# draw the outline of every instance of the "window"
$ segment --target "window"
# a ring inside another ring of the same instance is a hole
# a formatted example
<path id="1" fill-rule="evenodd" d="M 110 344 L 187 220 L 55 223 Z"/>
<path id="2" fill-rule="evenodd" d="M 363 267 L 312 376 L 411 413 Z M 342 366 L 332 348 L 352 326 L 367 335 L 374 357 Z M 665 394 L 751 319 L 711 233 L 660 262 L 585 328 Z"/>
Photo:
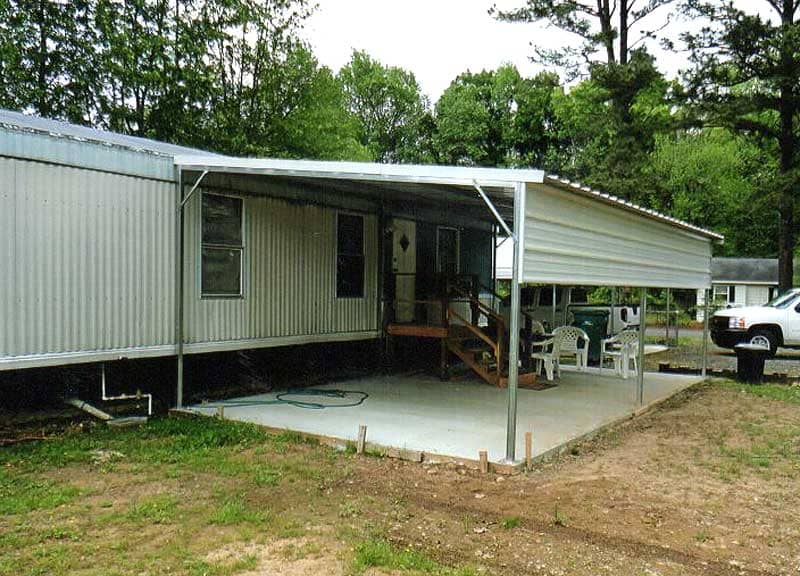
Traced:
<path id="1" fill-rule="evenodd" d="M 459 230 L 455 228 L 445 227 L 437 227 L 437 256 L 436 267 L 438 273 L 450 276 L 458 275 L 459 271 Z"/>
<path id="2" fill-rule="evenodd" d="M 339 213 L 337 217 L 337 256 L 336 279 L 336 297 L 341 298 L 362 298 L 364 294 L 365 263 L 364 254 L 364 220 L 362 216 L 351 214 Z"/>
<path id="3" fill-rule="evenodd" d="M 729 285 L 714 285 L 713 290 L 713 302 L 718 305 L 722 305 L 726 306 L 729 302 Z"/>
<path id="4" fill-rule="evenodd" d="M 202 197 L 201 293 L 203 297 L 240 297 L 242 293 L 243 229 L 243 200 L 240 198 L 204 193 Z"/>

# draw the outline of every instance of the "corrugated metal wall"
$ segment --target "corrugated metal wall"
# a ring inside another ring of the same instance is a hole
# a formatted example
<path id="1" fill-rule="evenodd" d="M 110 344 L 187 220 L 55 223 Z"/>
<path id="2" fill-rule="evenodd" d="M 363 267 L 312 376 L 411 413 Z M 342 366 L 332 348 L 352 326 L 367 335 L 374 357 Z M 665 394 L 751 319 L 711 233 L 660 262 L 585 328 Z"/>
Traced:
<path id="1" fill-rule="evenodd" d="M 378 330 L 377 303 L 378 230 L 376 215 L 365 214 L 365 297 L 358 299 L 338 299 L 335 292 L 336 246 L 336 209 L 260 196 L 246 196 L 244 205 L 245 238 L 244 259 L 244 298 L 200 298 L 199 252 L 200 244 L 200 193 L 187 204 L 185 273 L 186 283 L 186 341 L 191 344 L 237 340 L 292 339 L 302 341 L 304 336 L 335 334 L 352 334 Z M 215 349 L 214 345 L 200 348 Z"/>
<path id="2" fill-rule="evenodd" d="M 174 185 L 166 182 L 0 157 L 0 236 L 4 270 L 0 282 L 0 364 L 12 357 L 38 356 L 171 345 L 173 340 L 174 232 Z"/>
<path id="3" fill-rule="evenodd" d="M 710 286 L 711 240 L 627 211 L 544 185 L 529 184 L 527 188 L 523 278 L 525 282 L 588 285 L 689 288 L 701 288 Z"/>

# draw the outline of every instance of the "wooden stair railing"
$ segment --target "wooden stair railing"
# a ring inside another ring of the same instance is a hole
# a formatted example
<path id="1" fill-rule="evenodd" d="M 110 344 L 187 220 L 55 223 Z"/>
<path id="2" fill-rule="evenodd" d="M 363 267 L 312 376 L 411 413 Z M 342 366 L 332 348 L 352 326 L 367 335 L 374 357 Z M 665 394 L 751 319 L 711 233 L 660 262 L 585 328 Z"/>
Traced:
<path id="1" fill-rule="evenodd" d="M 507 387 L 507 374 L 504 369 L 509 360 L 505 344 L 507 337 L 507 329 L 505 319 L 478 299 L 469 294 L 459 291 L 461 297 L 458 301 L 469 302 L 473 310 L 476 310 L 487 319 L 487 325 L 494 325 L 495 331 L 494 338 L 478 325 L 454 309 L 452 305 L 453 301 L 448 301 L 446 311 L 445 323 L 448 327 L 448 337 L 443 344 L 443 371 L 446 370 L 446 349 L 458 357 L 478 375 L 490 384 L 500 387 Z M 476 339 L 488 346 L 488 350 L 469 350 L 464 347 L 463 342 Z M 520 384 L 534 384 L 536 377 L 534 373 L 520 373 Z M 476 357 L 476 353 L 490 352 L 493 358 L 493 364 L 479 361 Z M 451 323 L 451 317 L 460 320 L 460 324 Z"/>

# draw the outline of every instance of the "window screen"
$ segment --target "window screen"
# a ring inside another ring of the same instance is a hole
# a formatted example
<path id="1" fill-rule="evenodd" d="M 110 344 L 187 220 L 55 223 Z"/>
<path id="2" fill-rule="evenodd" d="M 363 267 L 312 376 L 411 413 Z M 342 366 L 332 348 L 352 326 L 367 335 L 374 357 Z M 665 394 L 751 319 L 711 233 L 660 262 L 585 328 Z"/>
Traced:
<path id="1" fill-rule="evenodd" d="M 364 296 L 364 225 L 363 216 L 339 213 L 337 219 L 337 258 L 336 281 L 336 295 L 340 298 L 359 298 Z"/>
<path id="2" fill-rule="evenodd" d="M 239 198 L 207 194 L 202 195 L 202 238 L 201 261 L 201 291 L 203 296 L 242 296 L 243 222 L 243 200 Z"/>
<path id="3" fill-rule="evenodd" d="M 459 274 L 459 231 L 453 228 L 439 227 L 437 230 L 437 272 L 451 276 Z"/>

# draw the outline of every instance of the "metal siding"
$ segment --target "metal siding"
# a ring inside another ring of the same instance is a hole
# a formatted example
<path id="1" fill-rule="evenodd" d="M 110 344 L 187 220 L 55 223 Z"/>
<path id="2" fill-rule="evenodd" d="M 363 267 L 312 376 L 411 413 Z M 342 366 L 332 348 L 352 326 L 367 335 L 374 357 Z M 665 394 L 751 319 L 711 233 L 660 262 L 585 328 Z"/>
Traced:
<path id="1" fill-rule="evenodd" d="M 588 285 L 699 288 L 710 286 L 711 243 L 709 239 L 609 205 L 601 204 L 590 199 L 542 185 L 529 184 L 527 188 L 523 277 L 524 282 Z"/>
<path id="2" fill-rule="evenodd" d="M 244 262 L 244 298 L 200 298 L 200 193 L 187 204 L 186 221 L 186 256 L 184 267 L 186 282 L 186 340 L 189 344 L 216 343 L 239 340 L 249 341 L 377 331 L 377 217 L 365 213 L 365 299 L 337 299 L 335 294 L 336 241 L 336 210 L 312 204 L 294 203 L 268 196 L 246 196 L 244 206 L 245 235 Z"/>
<path id="3" fill-rule="evenodd" d="M 4 192 L 2 199 L 2 228 L 14 236 L 4 260 L 7 265 L 1 302 L 5 327 L 0 362 L 23 357 L 149 347 L 170 344 L 173 338 L 173 273 L 174 187 L 168 183 L 20 160 L 0 159 L 0 177 L 6 182 L 12 172 L 15 180 L 9 200 Z"/>

